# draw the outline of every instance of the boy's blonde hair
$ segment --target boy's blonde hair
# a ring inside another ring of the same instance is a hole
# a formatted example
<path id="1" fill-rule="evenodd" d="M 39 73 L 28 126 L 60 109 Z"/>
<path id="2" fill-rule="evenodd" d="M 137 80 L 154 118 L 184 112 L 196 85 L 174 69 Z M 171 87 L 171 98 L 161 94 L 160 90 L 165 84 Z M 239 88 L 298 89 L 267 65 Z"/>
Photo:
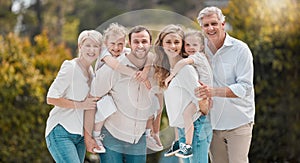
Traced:
<path id="1" fill-rule="evenodd" d="M 109 35 L 113 34 L 117 34 L 121 36 L 123 35 L 125 38 L 127 34 L 127 31 L 125 27 L 117 23 L 111 23 L 108 28 L 104 30 L 103 35 L 104 33 L 104 39 L 103 37 L 104 42 L 107 41 Z"/>

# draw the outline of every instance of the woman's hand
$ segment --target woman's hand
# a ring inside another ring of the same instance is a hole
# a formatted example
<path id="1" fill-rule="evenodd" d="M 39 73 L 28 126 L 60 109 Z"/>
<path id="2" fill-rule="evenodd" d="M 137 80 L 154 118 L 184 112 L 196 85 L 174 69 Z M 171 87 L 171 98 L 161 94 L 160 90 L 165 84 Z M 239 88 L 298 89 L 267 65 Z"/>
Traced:
<path id="1" fill-rule="evenodd" d="M 96 109 L 97 103 L 97 101 L 101 98 L 97 97 L 94 97 L 88 96 L 84 101 L 75 103 L 76 108 L 83 108 L 85 110 L 89 110 Z"/>

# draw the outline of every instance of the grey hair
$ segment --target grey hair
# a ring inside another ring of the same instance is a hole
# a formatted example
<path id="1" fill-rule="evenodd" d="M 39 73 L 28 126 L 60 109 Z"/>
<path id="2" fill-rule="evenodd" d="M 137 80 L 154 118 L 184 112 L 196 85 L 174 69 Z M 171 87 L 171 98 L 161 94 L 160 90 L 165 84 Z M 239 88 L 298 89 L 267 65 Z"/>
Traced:
<path id="1" fill-rule="evenodd" d="M 198 22 L 200 25 L 201 26 L 203 25 L 202 21 L 203 17 L 213 15 L 211 14 L 216 14 L 218 18 L 222 23 L 225 22 L 225 17 L 222 12 L 221 9 L 217 8 L 219 7 L 212 6 L 211 7 L 207 7 L 201 10 L 199 13 L 197 18 Z"/>

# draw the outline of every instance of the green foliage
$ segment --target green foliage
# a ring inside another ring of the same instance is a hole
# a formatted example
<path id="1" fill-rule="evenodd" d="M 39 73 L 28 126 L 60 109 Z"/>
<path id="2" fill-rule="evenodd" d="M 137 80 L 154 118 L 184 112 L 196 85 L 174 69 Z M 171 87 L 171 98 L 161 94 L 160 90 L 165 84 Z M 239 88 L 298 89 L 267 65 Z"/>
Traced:
<path id="1" fill-rule="evenodd" d="M 1 2 L 0 0 L 0 31 L 0 35 L 2 34 L 6 34 L 12 30 L 17 21 L 16 20 L 17 15 L 11 12 L 10 10 L 11 4 L 12 6 L 12 1 L 6 1 L 2 0 Z"/>
<path id="2" fill-rule="evenodd" d="M 299 143 L 300 127 L 299 110 L 299 93 L 300 87 L 298 83 L 300 82 L 299 75 L 300 70 L 299 65 L 300 58 L 299 54 L 300 46 L 300 34 L 298 30 L 300 29 L 299 10 L 299 2 L 291 0 L 281 0 L 277 1 L 269 0 L 246 0 L 241 3 L 237 0 L 231 0 L 227 9 L 224 10 L 227 17 L 227 21 L 232 25 L 233 29 L 231 34 L 247 43 L 252 51 L 254 56 L 255 74 L 256 106 L 256 124 L 254 127 L 253 140 L 250 153 L 251 162 L 300 162 L 300 156 L 297 154 L 300 152 Z"/>
<path id="3" fill-rule="evenodd" d="M 5 36 L 0 36 L 0 61 L 1 63 L 0 76 L 2 76 L 0 83 L 0 113 L 1 111 L 0 118 L 0 162 L 49 162 L 52 160 L 46 147 L 44 137 L 45 123 L 50 107 L 45 104 L 45 97 L 49 86 L 56 74 L 60 65 L 64 59 L 72 57 L 64 45 L 55 45 L 49 41 L 45 31 L 42 35 L 38 35 L 35 39 L 35 45 L 31 45 L 29 39 L 25 38 L 19 38 L 11 33 Z"/>

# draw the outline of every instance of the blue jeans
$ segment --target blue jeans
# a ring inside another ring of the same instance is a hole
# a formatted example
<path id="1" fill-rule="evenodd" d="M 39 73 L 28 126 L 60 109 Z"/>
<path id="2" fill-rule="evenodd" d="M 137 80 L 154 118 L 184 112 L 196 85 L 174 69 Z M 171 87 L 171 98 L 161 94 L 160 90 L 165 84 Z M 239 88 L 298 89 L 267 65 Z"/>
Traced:
<path id="1" fill-rule="evenodd" d="M 207 116 L 201 116 L 195 121 L 194 122 L 194 131 L 192 144 L 193 152 L 193 156 L 189 158 L 183 160 L 184 163 L 208 163 L 208 156 L 209 148 L 212 137 L 212 128 Z M 184 128 L 178 128 L 179 140 L 181 142 L 185 143 L 185 133 Z"/>
<path id="2" fill-rule="evenodd" d="M 53 128 L 53 129 L 46 138 L 46 141 L 47 147 L 53 158 L 57 163 L 83 163 L 84 161 L 86 149 L 83 136 L 76 134 L 72 134 L 65 130 L 64 127 L 59 124 L 57 126 Z"/>
<path id="3" fill-rule="evenodd" d="M 113 137 L 105 127 L 103 127 L 101 133 L 104 134 L 104 138 L 103 143 L 106 149 L 106 153 L 101 153 L 100 155 L 101 163 L 124 163 L 122 162 L 131 163 L 146 163 L 146 138 L 145 134 L 142 136 L 137 144 L 133 144 L 126 142 L 120 140 Z"/>

